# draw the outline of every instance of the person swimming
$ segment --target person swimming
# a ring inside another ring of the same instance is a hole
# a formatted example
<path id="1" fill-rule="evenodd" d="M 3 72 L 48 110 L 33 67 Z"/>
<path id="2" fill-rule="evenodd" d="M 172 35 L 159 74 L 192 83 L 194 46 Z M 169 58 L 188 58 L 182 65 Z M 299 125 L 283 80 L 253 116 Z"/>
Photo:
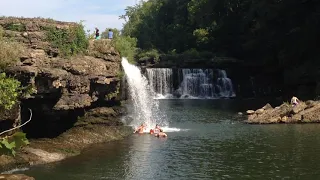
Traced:
<path id="1" fill-rule="evenodd" d="M 146 126 L 143 122 L 143 124 L 140 124 L 142 125 L 138 127 L 133 133 L 137 133 L 141 134 L 145 132 L 143 131 L 146 130 Z"/>
<path id="2" fill-rule="evenodd" d="M 160 131 L 160 127 L 157 123 L 154 129 L 150 129 L 150 134 L 158 134 Z"/>
<path id="3" fill-rule="evenodd" d="M 167 134 L 162 131 L 164 130 L 160 129 L 160 132 L 157 134 L 155 134 L 155 137 L 160 137 L 158 138 L 163 137 L 167 137 Z"/>

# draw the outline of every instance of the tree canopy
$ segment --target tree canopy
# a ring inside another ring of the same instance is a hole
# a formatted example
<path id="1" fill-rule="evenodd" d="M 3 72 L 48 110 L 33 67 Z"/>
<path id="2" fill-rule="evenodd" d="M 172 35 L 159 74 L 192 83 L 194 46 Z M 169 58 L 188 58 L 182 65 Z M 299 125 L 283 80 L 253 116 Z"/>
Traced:
<path id="1" fill-rule="evenodd" d="M 124 35 L 137 38 L 137 47 L 143 49 L 149 49 L 153 48 L 165 53 L 175 52 L 180 53 L 193 49 L 200 51 L 208 51 L 216 53 L 220 55 L 235 57 L 253 63 L 283 66 L 288 64 L 293 65 L 299 64 L 306 60 L 310 62 L 315 62 L 318 56 L 319 45 L 316 44 L 319 39 L 320 22 L 320 1 L 314 0 L 173 0 L 149 0 L 127 8 L 125 14 L 120 17 L 126 20 L 122 33 Z"/>

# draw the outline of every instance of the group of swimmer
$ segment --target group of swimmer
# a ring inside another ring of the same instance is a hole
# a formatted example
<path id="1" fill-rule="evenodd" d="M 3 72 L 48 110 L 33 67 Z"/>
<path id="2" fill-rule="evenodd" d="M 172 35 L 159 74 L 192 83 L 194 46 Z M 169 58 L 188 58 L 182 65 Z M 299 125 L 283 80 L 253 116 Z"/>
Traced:
<path id="1" fill-rule="evenodd" d="M 156 124 L 155 128 L 150 130 L 149 134 L 150 132 L 150 134 L 154 134 L 155 137 L 167 137 L 167 134 L 163 132 L 163 128 L 162 130 L 158 124 Z M 135 129 L 134 133 L 136 133 L 143 134 L 147 127 L 145 123 L 141 124 L 137 129 Z"/>

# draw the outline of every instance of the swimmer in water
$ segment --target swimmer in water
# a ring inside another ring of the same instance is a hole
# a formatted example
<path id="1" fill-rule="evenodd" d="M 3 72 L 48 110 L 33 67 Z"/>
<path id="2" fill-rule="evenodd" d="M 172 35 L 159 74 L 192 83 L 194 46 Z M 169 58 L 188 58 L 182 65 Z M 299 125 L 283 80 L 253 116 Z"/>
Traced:
<path id="1" fill-rule="evenodd" d="M 154 129 L 150 129 L 150 134 L 158 134 L 160 131 L 160 127 L 157 123 Z"/>
<path id="2" fill-rule="evenodd" d="M 159 125 L 157 123 L 154 129 L 154 134 L 156 134 L 160 133 L 160 129 L 161 129 Z"/>
<path id="3" fill-rule="evenodd" d="M 160 129 L 160 132 L 157 134 L 155 134 L 155 137 L 167 137 L 167 134 L 162 131 L 164 130 Z"/>
<path id="4" fill-rule="evenodd" d="M 142 125 L 138 127 L 133 133 L 137 133 L 141 134 L 145 132 L 143 131 L 146 130 L 146 125 L 144 124 L 140 124 Z"/>

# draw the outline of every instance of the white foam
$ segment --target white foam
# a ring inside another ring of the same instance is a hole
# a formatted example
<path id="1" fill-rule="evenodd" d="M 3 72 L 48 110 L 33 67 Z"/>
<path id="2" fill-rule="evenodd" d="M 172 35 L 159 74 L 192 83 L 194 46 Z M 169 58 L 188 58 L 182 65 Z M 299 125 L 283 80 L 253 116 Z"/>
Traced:
<path id="1" fill-rule="evenodd" d="M 164 132 L 178 132 L 182 131 L 182 129 L 176 128 L 164 127 L 162 128 Z M 183 129 L 183 131 L 184 131 L 184 130 Z"/>
<path id="2" fill-rule="evenodd" d="M 0 174 L 12 174 L 16 172 L 20 172 L 29 170 L 29 168 L 15 168 L 17 169 L 8 170 L 10 171 L 5 171 L 1 173 Z"/>
<path id="3" fill-rule="evenodd" d="M 190 129 L 183 129 L 177 128 L 171 127 L 173 128 L 169 127 L 161 127 L 162 130 L 163 128 L 163 132 L 178 132 L 183 131 L 187 131 Z M 146 128 L 146 130 L 144 130 L 144 133 L 149 133 L 152 128 Z"/>

